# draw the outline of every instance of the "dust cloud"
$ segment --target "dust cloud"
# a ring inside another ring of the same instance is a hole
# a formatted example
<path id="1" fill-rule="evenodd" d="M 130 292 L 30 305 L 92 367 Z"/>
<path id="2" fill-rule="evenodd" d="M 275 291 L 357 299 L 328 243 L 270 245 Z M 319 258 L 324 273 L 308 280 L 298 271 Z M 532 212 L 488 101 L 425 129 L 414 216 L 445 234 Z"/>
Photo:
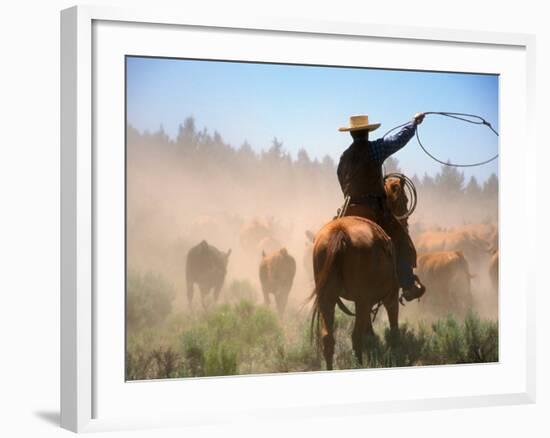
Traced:
<path id="1" fill-rule="evenodd" d="M 187 119 L 176 139 L 170 139 L 163 132 L 141 133 L 129 126 L 127 138 L 127 262 L 129 269 L 139 272 L 153 272 L 165 278 L 177 290 L 174 311 L 185 311 L 188 307 L 185 289 L 185 263 L 188 250 L 203 240 L 223 251 L 232 250 L 221 300 L 228 300 L 228 286 L 235 281 L 248 281 L 256 292 L 255 301 L 262 302 L 258 271 L 262 250 L 268 251 L 284 246 L 296 260 L 297 272 L 289 299 L 289 307 L 300 308 L 312 292 L 311 251 L 306 230 L 316 231 L 333 217 L 343 200 L 336 176 L 336 164 L 328 157 L 321 161 L 310 159 L 307 151 L 302 150 L 294 160 L 286 153 L 283 145 L 275 139 L 262 153 L 256 153 L 247 143 L 236 148 L 226 144 L 219 134 L 195 130 L 193 119 Z M 473 307 L 482 317 L 497 319 L 497 292 L 491 289 L 488 271 L 490 253 L 496 245 L 497 203 L 498 180 L 490 179 L 486 182 L 466 181 L 456 169 L 442 168 L 440 175 L 413 178 L 418 190 L 418 207 L 410 222 L 411 234 L 415 242 L 426 232 L 434 231 L 450 234 L 463 230 L 487 243 L 487 250 L 480 250 L 476 255 L 466 254 L 472 275 Z M 446 316 L 430 314 L 421 301 L 407 304 L 401 311 L 401 318 L 413 320 L 424 318 Z M 391 160 L 386 163 L 387 171 L 398 170 L 398 162 Z M 344 138 L 342 148 L 347 145 Z"/>

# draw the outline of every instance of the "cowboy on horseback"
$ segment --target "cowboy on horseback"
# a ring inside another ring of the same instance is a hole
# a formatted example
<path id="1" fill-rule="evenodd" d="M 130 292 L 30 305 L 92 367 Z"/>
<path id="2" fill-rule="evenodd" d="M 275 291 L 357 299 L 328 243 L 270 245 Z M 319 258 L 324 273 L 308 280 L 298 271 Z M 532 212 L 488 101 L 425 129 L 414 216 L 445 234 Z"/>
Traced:
<path id="1" fill-rule="evenodd" d="M 425 288 L 414 273 L 416 265 L 416 251 L 405 224 L 401 223 L 392 213 L 387 205 L 382 164 L 388 157 L 404 147 L 415 134 L 417 125 L 423 122 L 424 113 L 417 113 L 411 122 L 406 125 L 398 132 L 391 136 L 383 137 L 373 141 L 369 141 L 369 133 L 380 127 L 379 123 L 370 123 L 367 115 L 350 116 L 350 126 L 338 128 L 342 132 L 350 132 L 353 139 L 352 144 L 345 150 L 340 159 L 337 170 L 338 179 L 344 195 L 348 200 L 343 216 L 358 216 L 374 221 L 386 232 L 393 242 L 396 258 L 396 268 L 399 285 L 403 291 L 403 297 L 408 301 L 420 297 L 425 292 Z"/>

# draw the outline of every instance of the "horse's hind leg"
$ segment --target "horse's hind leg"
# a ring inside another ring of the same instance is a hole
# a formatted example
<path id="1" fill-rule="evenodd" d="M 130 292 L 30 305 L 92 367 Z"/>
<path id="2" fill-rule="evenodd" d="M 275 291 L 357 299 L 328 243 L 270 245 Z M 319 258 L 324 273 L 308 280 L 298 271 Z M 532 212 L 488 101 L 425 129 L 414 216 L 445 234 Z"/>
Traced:
<path id="1" fill-rule="evenodd" d="M 319 307 L 321 322 L 321 338 L 323 346 L 323 351 L 326 363 L 327 370 L 333 370 L 333 359 L 335 342 L 334 335 L 334 323 L 335 303 L 332 303 L 328 300 L 324 300 L 319 303 Z"/>
<path id="2" fill-rule="evenodd" d="M 386 309 L 388 317 L 390 328 L 393 331 L 398 329 L 398 313 L 399 309 L 398 292 L 396 291 L 395 293 L 391 293 L 383 302 L 384 306 Z"/>
<path id="3" fill-rule="evenodd" d="M 354 327 L 352 334 L 352 344 L 355 355 L 359 365 L 363 366 L 363 334 L 369 331 L 369 324 L 370 326 L 370 331 L 372 331 L 372 326 L 370 323 L 370 315 L 367 307 L 363 304 L 365 303 L 357 302 L 356 303 L 355 313 L 356 315 Z"/>
<path id="4" fill-rule="evenodd" d="M 398 291 L 395 291 L 395 293 L 391 293 L 384 301 L 384 306 L 387 312 L 389 322 L 391 334 L 391 341 L 393 342 L 397 341 L 399 336 L 398 321 L 399 304 L 398 297 Z"/>

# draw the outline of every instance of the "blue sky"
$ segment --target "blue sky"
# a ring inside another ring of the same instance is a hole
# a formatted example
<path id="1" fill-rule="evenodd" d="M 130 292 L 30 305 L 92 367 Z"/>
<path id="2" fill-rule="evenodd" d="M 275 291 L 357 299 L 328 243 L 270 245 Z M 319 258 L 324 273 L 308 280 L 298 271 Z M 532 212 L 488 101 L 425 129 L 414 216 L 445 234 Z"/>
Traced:
<path id="1" fill-rule="evenodd" d="M 351 141 L 349 134 L 338 132 L 337 127 L 346 125 L 350 114 L 368 114 L 371 121 L 382 123 L 381 128 L 371 134 L 372 138 L 380 137 L 389 129 L 410 119 L 414 113 L 422 111 L 443 111 L 479 114 L 485 118 L 498 130 L 498 77 L 490 75 L 384 70 L 359 68 L 304 66 L 131 57 L 127 59 L 127 121 L 138 130 L 156 131 L 162 125 L 166 133 L 174 138 L 177 134 L 179 124 L 188 116 L 194 116 L 197 127 L 219 132 L 226 142 L 238 147 L 246 140 L 257 151 L 267 149 L 276 136 L 293 157 L 304 147 L 312 158 L 321 158 L 328 154 L 336 161 Z M 454 162 L 470 162 L 483 160 L 494 155 L 498 148 L 498 138 L 486 127 L 467 124 L 438 116 L 428 116 L 419 129 L 424 145 L 437 157 Z M 414 138 L 407 146 L 395 155 L 404 171 L 410 175 L 438 172 L 440 166 L 422 153 Z M 483 182 L 491 172 L 499 173 L 496 161 L 487 165 L 464 170 L 466 176 L 474 175 Z"/>

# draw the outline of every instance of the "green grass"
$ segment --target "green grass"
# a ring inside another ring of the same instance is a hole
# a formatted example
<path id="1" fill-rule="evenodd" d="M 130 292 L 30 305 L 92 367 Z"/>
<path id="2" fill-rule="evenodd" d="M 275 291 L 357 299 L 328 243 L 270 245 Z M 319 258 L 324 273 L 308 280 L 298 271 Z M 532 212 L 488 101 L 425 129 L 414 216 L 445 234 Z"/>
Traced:
<path id="1" fill-rule="evenodd" d="M 126 362 L 127 380 L 141 379 L 214 376 L 309 371 L 323 370 L 325 365 L 321 353 L 311 341 L 309 312 L 289 309 L 282 319 L 272 309 L 255 303 L 247 297 L 255 295 L 249 284 L 236 282 L 230 285 L 234 299 L 227 303 L 188 313 L 166 312 L 165 304 L 155 307 L 163 312 L 164 318 L 136 315 L 134 319 L 142 323 L 132 325 L 133 329 L 128 331 Z M 364 339 L 364 367 L 392 367 L 493 362 L 498 361 L 498 325 L 495 321 L 482 320 L 471 312 L 462 321 L 449 316 L 431 324 L 421 323 L 412 325 L 402 320 L 398 334 L 391 332 L 388 326 L 378 321 L 375 327 L 375 335 Z M 351 335 L 354 319 L 337 310 L 335 322 L 336 330 L 335 369 L 349 369 L 360 368 L 351 349 Z M 151 303 L 151 296 L 142 291 L 153 289 L 146 287 L 156 284 L 164 297 L 170 297 L 170 288 L 159 277 L 141 277 L 137 290 L 142 292 L 127 295 L 133 299 L 141 299 L 144 295 Z M 141 305 L 135 307 L 147 313 L 151 311 Z M 239 291 L 240 285 L 245 291 Z"/>
<path id="2" fill-rule="evenodd" d="M 275 314 L 266 307 L 254 305 L 251 301 L 242 299 L 235 304 L 224 304 L 204 313 L 191 328 L 181 334 L 179 349 L 183 352 L 184 363 L 183 372 L 184 376 L 214 376 L 256 372 L 257 369 L 262 369 L 262 358 L 270 356 L 272 350 L 281 344 L 283 335 L 281 327 Z"/>
<path id="3" fill-rule="evenodd" d="M 172 309 L 172 302 L 175 296 L 175 290 L 173 286 L 162 278 L 159 274 L 155 274 L 150 272 L 142 275 L 134 271 L 129 271 L 127 277 L 127 290 L 126 323 L 129 331 L 154 327 L 163 321 L 170 313 Z"/>

